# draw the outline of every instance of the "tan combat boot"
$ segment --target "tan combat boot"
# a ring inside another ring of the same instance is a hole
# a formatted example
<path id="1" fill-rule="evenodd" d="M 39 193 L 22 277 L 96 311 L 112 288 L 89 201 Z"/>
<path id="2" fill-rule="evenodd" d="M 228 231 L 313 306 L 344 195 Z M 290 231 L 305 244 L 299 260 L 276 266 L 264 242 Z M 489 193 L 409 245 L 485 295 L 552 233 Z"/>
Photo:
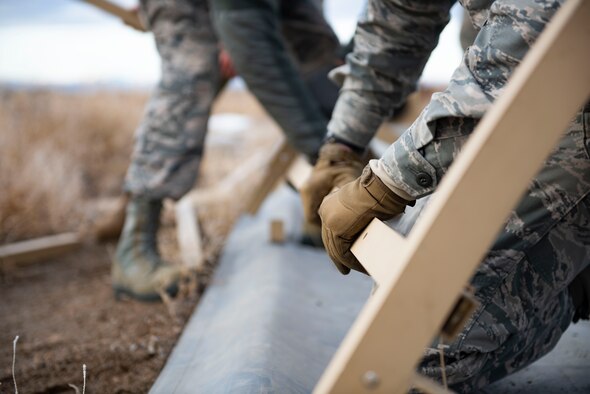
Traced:
<path id="1" fill-rule="evenodd" d="M 112 265 L 112 286 L 117 297 L 124 294 L 143 301 L 156 301 L 160 299 L 160 291 L 165 291 L 172 296 L 176 294 L 181 276 L 181 268 L 165 263 L 160 257 L 157 246 L 157 234 L 160 223 L 160 214 L 162 207 L 162 200 L 150 200 L 139 197 L 133 197 L 128 201 L 124 228 L 118 244 L 115 259 Z"/>

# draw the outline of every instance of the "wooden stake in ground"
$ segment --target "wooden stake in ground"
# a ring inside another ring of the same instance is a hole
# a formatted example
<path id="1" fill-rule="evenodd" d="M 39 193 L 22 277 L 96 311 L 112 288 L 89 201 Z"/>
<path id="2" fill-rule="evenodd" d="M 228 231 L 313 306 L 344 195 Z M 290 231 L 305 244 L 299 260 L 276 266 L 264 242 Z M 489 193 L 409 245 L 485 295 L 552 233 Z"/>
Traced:
<path id="1" fill-rule="evenodd" d="M 590 96 L 590 52 L 587 47 L 590 40 L 590 0 L 568 0 L 545 29 L 510 80 L 505 91 L 482 120 L 449 170 L 419 221 L 405 240 L 386 226 L 370 226 L 355 243 L 353 253 L 380 285 L 362 310 L 316 387 L 315 393 L 406 393 L 414 381 L 422 388 L 430 385 L 415 379 L 414 371 L 428 343 L 438 334 L 458 296 L 489 247 L 509 212 L 517 203 L 528 183 L 561 136 L 570 119 Z M 384 253 L 391 243 L 400 245 L 394 254 Z M 426 390 L 442 392 L 442 388 L 435 387 Z M 376 247 L 370 248 L 363 246 L 369 242 Z"/>
<path id="2" fill-rule="evenodd" d="M 199 270 L 204 266 L 204 255 L 202 247 L 200 228 L 196 209 L 190 196 L 186 196 L 177 202 L 175 207 L 177 234 L 182 263 L 187 267 Z"/>
<path id="3" fill-rule="evenodd" d="M 285 240 L 285 235 L 284 224 L 282 220 L 278 219 L 275 219 L 270 221 L 270 241 L 273 243 L 283 243 Z"/>

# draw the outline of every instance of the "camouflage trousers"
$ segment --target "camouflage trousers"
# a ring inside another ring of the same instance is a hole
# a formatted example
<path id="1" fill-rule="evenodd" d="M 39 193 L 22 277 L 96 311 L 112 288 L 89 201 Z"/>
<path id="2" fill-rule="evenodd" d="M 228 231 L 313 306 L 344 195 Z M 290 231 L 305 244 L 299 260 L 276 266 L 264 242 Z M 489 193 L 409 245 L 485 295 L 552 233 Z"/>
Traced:
<path id="1" fill-rule="evenodd" d="M 154 35 L 162 63 L 161 79 L 147 106 L 143 119 L 137 130 L 135 146 L 123 189 L 135 195 L 141 195 L 152 199 L 181 198 L 195 183 L 202 155 L 211 105 L 222 85 L 218 67 L 218 40 L 212 26 L 207 0 L 141 0 L 141 15 Z M 231 52 L 238 73 L 242 74 L 252 91 L 282 128 L 291 144 L 297 149 L 311 157 L 315 155 L 325 134 L 327 119 L 337 98 L 337 86 L 325 86 L 328 71 L 335 62 L 329 55 L 336 52 L 338 43 L 333 32 L 322 17 L 320 11 L 307 0 L 273 1 L 279 11 L 268 14 L 267 3 L 257 2 L 263 5 L 236 12 L 248 18 L 265 17 L 267 24 L 250 23 L 237 37 L 226 38 L 225 49 L 237 47 L 254 57 L 258 61 L 241 64 L 242 57 Z M 286 78 L 272 60 L 283 56 L 282 47 L 288 47 L 293 58 L 287 61 L 294 72 Z M 265 52 L 265 41 L 271 50 Z M 240 1 L 225 1 L 239 5 Z"/>
<path id="2" fill-rule="evenodd" d="M 204 145 L 211 105 L 221 86 L 220 75 L 218 69 L 218 43 L 211 24 L 206 0 L 141 0 L 141 13 L 153 33 L 161 60 L 161 78 L 146 107 L 143 119 L 136 133 L 136 141 L 124 187 L 127 192 L 155 199 L 171 198 L 179 199 L 191 188 L 196 179 Z"/>
<path id="3" fill-rule="evenodd" d="M 528 191 L 512 212 L 490 251 L 478 268 L 472 280 L 476 297 L 481 305 L 455 341 L 444 350 L 446 373 L 450 388 L 458 392 L 473 392 L 532 363 L 550 351 L 556 344 L 572 320 L 574 310 L 568 285 L 590 262 L 590 111 L 590 107 L 577 115 L 557 147 L 546 161 L 542 169 L 531 183 Z M 439 353 L 436 342 L 427 350 L 419 367 L 420 372 L 436 380 L 442 380 Z M 405 233 L 427 203 L 419 202 L 415 208 L 407 210 L 407 215 L 402 216 L 395 228 Z"/>

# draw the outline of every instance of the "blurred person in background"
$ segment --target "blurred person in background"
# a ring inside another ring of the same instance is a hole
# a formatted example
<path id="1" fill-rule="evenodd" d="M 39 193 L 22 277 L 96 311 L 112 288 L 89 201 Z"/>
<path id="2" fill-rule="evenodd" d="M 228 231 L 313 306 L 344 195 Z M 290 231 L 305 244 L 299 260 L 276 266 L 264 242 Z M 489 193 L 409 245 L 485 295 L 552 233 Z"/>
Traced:
<path id="1" fill-rule="evenodd" d="M 211 4 L 214 24 L 220 39 L 232 60 L 237 73 L 243 78 L 250 90 L 279 125 L 292 145 L 313 161 L 316 156 L 338 95 L 338 88 L 326 77 L 329 71 L 342 63 L 338 38 L 324 19 L 317 3 L 310 0 L 289 1 L 285 0 L 260 0 L 256 1 L 234 0 L 213 0 Z"/>
<path id="2" fill-rule="evenodd" d="M 405 133 L 377 160 L 372 160 L 364 169 L 360 158 L 383 120 L 392 116 L 413 90 L 427 60 L 448 20 L 453 1 L 433 1 L 371 0 L 367 12 L 358 24 L 353 52 L 347 58 L 348 72 L 328 128 L 328 134 L 310 178 L 301 193 L 307 220 L 321 223 L 323 240 L 329 255 L 342 275 L 354 270 L 367 273 L 350 250 L 352 243 L 373 218 L 388 220 L 401 214 L 418 200 L 433 193 L 481 118 L 505 90 L 506 82 L 564 1 L 500 0 L 484 2 L 466 0 L 462 2 L 477 33 L 473 44 L 468 47 L 446 90 L 433 95 L 429 104 Z M 426 352 L 418 370 L 425 375 L 441 381 L 444 372 L 453 391 L 472 392 L 530 364 L 550 351 L 572 321 L 589 318 L 590 304 L 590 108 L 589 103 L 574 116 L 560 141 L 530 184 L 527 192 L 512 212 L 492 247 L 470 280 L 480 305 L 455 341 L 444 347 L 445 368 L 441 367 L 437 340 Z M 333 188 L 340 189 L 328 195 Z"/>
<path id="3" fill-rule="evenodd" d="M 96 233 L 100 239 L 118 233 L 124 216 L 124 223 L 112 267 L 112 285 L 116 295 L 125 294 L 140 300 L 159 300 L 161 290 L 175 295 L 181 275 L 180 267 L 164 262 L 158 251 L 157 238 L 163 199 L 178 200 L 192 187 L 197 177 L 212 103 L 222 86 L 224 77 L 219 70 L 226 70 L 225 78 L 231 76 L 232 67 L 227 54 L 220 54 L 220 45 L 212 26 L 207 0 L 142 0 L 139 11 L 142 19 L 154 36 L 162 62 L 162 77 L 147 105 L 143 119 L 136 133 L 136 141 L 124 186 L 127 197 L 122 205 L 126 208 L 113 218 L 98 226 Z M 254 94 L 282 128 L 292 146 L 314 161 L 326 130 L 327 121 L 337 97 L 337 87 L 328 82 L 327 71 L 340 62 L 340 47 L 336 36 L 324 19 L 319 8 L 309 0 L 248 2 L 248 1 L 213 1 L 222 40 L 237 68 Z M 227 20 L 234 20 L 238 29 L 227 29 Z"/>

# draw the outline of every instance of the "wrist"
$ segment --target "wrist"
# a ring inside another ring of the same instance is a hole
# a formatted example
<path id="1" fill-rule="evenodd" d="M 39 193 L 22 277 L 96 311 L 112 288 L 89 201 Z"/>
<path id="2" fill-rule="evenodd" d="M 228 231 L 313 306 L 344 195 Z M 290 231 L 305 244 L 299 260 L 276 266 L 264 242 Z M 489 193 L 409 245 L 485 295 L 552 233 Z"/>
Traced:
<path id="1" fill-rule="evenodd" d="M 373 198 L 385 207 L 394 210 L 398 207 L 403 208 L 408 205 L 412 206 L 416 203 L 411 199 L 407 199 L 401 196 L 389 187 L 372 171 L 371 166 L 367 165 L 363 171 L 360 181 L 362 185 Z"/>
<path id="2" fill-rule="evenodd" d="M 342 145 L 346 147 L 356 154 L 360 156 L 364 155 L 366 148 L 358 146 L 344 139 L 333 134 L 327 134 L 323 141 L 323 145 L 332 144 L 336 143 Z"/>

